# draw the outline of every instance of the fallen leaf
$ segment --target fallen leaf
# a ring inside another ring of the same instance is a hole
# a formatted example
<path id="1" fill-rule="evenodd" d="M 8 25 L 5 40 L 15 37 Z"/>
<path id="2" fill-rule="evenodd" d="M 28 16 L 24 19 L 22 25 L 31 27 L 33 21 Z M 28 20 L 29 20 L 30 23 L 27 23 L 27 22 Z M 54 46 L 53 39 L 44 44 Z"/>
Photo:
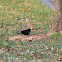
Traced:
<path id="1" fill-rule="evenodd" d="M 11 9 L 11 11 L 14 11 L 14 9 Z"/>
<path id="2" fill-rule="evenodd" d="M 21 41 L 21 39 L 17 39 L 20 41 Z"/>
<path id="3" fill-rule="evenodd" d="M 1 4 L 0 7 L 2 7 Z"/>
<path id="4" fill-rule="evenodd" d="M 25 43 L 24 46 L 27 46 Z"/>
<path id="5" fill-rule="evenodd" d="M 24 9 L 22 8 L 19 9 L 22 11 L 24 11 Z"/>
<path id="6" fill-rule="evenodd" d="M 20 47 L 20 45 L 17 45 L 17 47 Z"/>

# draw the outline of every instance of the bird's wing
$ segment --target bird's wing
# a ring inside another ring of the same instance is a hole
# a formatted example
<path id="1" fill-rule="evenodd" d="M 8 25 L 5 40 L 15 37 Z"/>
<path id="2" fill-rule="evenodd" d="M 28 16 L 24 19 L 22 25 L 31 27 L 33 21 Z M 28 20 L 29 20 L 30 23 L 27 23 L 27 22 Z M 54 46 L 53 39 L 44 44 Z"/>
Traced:
<path id="1" fill-rule="evenodd" d="M 38 0 L 40 1 L 50 8 L 54 10 L 55 10 L 55 6 L 53 0 Z"/>

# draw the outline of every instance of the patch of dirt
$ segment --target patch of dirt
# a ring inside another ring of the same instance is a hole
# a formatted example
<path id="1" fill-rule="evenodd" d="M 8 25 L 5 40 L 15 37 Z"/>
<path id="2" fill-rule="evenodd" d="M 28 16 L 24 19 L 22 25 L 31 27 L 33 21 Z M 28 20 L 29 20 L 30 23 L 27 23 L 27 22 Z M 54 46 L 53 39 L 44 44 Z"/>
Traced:
<path id="1" fill-rule="evenodd" d="M 45 34 L 41 34 L 39 35 L 20 35 L 9 37 L 8 36 L 8 40 L 12 40 L 13 41 L 17 39 L 26 40 L 35 40 L 33 41 L 43 39 L 47 37 L 47 35 Z"/>

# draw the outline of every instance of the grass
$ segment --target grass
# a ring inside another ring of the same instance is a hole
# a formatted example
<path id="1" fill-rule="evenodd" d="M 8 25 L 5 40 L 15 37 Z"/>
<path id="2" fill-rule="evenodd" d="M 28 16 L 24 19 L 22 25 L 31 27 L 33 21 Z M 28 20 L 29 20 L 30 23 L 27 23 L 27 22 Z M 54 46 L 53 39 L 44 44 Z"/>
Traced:
<path id="1" fill-rule="evenodd" d="M 17 61 L 20 62 L 22 61 L 27 62 L 31 62 L 29 61 L 34 62 L 39 61 L 40 58 L 44 60 L 46 61 L 44 62 L 56 62 L 61 61 L 62 57 L 62 35 L 61 35 L 57 33 L 56 33 L 50 37 L 46 38 L 47 39 L 42 39 L 34 42 L 24 41 L 18 40 L 20 39 L 13 41 L 11 41 L 7 39 L 5 39 L 6 36 L 10 36 L 19 35 L 16 32 L 16 30 L 20 29 L 22 27 L 27 25 L 27 23 L 30 23 L 33 29 L 31 32 L 31 34 L 38 34 L 47 33 L 51 27 L 51 25 L 54 21 L 54 14 L 55 12 L 49 8 L 45 6 L 45 5 L 40 2 L 36 0 L 0 0 L 0 61 L 7 62 L 14 62 L 12 61 L 17 62 Z M 33 56 L 32 54 L 33 51 Z M 2 51 L 3 49 L 3 53 Z"/>

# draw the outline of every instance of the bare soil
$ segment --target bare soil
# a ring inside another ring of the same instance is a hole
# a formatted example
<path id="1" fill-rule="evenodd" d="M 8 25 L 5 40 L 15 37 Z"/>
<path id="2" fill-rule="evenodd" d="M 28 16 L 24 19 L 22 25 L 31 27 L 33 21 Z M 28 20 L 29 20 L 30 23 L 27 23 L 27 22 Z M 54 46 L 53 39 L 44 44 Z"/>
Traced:
<path id="1" fill-rule="evenodd" d="M 47 37 L 47 34 L 42 34 L 38 35 L 20 35 L 9 37 L 7 38 L 12 41 L 13 41 L 17 39 L 24 40 L 35 40 L 33 41 L 37 40 L 44 39 Z"/>

